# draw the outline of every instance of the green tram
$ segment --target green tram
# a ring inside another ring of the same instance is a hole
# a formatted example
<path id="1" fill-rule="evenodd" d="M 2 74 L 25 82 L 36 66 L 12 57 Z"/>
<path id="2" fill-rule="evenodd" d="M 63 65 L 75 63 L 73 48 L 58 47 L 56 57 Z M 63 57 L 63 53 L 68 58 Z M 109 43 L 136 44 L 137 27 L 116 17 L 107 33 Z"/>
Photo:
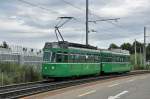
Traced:
<path id="1" fill-rule="evenodd" d="M 44 49 L 43 48 L 44 54 L 43 58 L 42 71 L 42 76 L 45 78 L 49 78 L 72 77 L 76 77 L 90 75 L 99 75 L 102 73 L 121 73 L 128 72 L 131 70 L 131 66 L 129 62 L 129 52 L 124 50 L 115 51 L 109 50 L 101 50 L 96 47 L 83 45 L 81 44 L 71 43 L 64 41 L 66 42 L 58 42 L 46 43 Z"/>

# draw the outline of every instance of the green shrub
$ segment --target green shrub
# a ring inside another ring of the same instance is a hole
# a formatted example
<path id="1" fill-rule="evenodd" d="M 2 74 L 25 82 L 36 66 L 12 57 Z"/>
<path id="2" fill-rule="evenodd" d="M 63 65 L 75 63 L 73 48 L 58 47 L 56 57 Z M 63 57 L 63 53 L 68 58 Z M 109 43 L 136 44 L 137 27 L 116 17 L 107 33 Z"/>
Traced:
<path id="1" fill-rule="evenodd" d="M 0 77 L 0 84 L 1 86 L 5 85 L 10 84 L 13 82 L 13 78 L 8 77 L 8 75 L 4 73 L 2 74 L 1 72 Z"/>
<path id="2" fill-rule="evenodd" d="M 3 81 L 3 85 L 9 84 L 20 83 L 28 82 L 37 81 L 42 79 L 41 74 L 41 73 L 34 69 L 33 68 L 32 66 L 28 66 L 24 65 L 23 66 L 21 65 L 9 63 L 0 63 L 0 85 L 1 83 L 1 86 Z"/>
<path id="3" fill-rule="evenodd" d="M 133 69 L 137 70 L 141 69 L 139 70 L 144 69 L 150 69 L 150 67 L 148 66 L 144 67 L 143 60 L 143 55 L 138 53 L 137 54 L 137 64 L 135 64 L 135 55 L 133 53 L 130 57 L 130 61 L 133 66 L 134 66 Z"/>

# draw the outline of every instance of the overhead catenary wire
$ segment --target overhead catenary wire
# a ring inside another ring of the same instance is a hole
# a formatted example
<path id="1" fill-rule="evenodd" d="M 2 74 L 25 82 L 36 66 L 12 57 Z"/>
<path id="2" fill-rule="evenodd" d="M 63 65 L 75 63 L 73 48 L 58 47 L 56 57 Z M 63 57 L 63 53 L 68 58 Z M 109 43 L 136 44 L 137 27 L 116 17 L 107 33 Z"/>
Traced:
<path id="1" fill-rule="evenodd" d="M 82 12 L 86 10 L 84 9 L 82 9 L 82 8 L 75 5 L 65 0 L 60 0 L 67 4 L 77 9 L 81 12 L 82 10 Z M 104 21 L 115 26 L 119 28 L 124 31 L 125 29 L 121 26 L 114 23 L 110 20 L 111 21 L 107 20 L 109 21 Z M 89 14 L 94 16 L 100 19 L 105 18 L 103 17 L 102 17 L 94 13 L 92 13 L 94 12 L 89 9 Z"/>
<path id="2" fill-rule="evenodd" d="M 60 13 L 51 9 L 47 8 L 44 7 L 34 3 L 28 2 L 30 1 L 20 0 L 16 0 L 18 1 L 31 6 L 44 10 L 54 14 L 60 14 Z M 63 14 L 62 13 L 62 15 L 63 15 Z"/>
<path id="3" fill-rule="evenodd" d="M 61 16 L 68 16 L 65 14 L 63 14 L 59 12 L 55 11 L 52 9 L 44 7 L 38 4 L 33 3 L 28 1 L 22 0 L 16 0 L 18 1 L 31 6 L 34 7 L 44 10 L 50 13 L 57 14 Z M 76 17 L 76 19 L 75 17 L 76 21 L 81 22 L 79 23 L 83 23 L 80 19 Z"/>
<path id="4" fill-rule="evenodd" d="M 79 7 L 78 7 L 71 3 L 67 1 L 63 0 L 60 1 L 62 1 L 66 4 L 67 4 L 73 7 L 74 8 L 78 9 L 79 11 L 83 12 L 83 9 Z"/>
<path id="5" fill-rule="evenodd" d="M 68 16 L 66 14 L 62 14 L 58 12 L 48 8 L 42 6 L 38 4 L 33 3 L 28 1 L 22 0 L 16 0 L 22 3 L 26 4 L 30 6 L 38 8 L 48 12 L 49 13 L 58 14 L 60 16 Z M 85 24 L 80 18 L 76 17 L 73 19 L 82 24 Z M 58 16 L 57 15 L 57 17 L 58 17 Z"/>

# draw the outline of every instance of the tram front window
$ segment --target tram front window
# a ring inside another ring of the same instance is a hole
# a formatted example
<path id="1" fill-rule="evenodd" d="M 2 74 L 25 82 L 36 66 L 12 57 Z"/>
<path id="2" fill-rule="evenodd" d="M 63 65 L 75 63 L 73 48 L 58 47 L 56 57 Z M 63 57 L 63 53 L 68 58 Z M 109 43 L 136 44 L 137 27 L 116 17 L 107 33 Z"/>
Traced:
<path id="1" fill-rule="evenodd" d="M 43 60 L 46 61 L 51 61 L 51 52 L 44 52 Z"/>

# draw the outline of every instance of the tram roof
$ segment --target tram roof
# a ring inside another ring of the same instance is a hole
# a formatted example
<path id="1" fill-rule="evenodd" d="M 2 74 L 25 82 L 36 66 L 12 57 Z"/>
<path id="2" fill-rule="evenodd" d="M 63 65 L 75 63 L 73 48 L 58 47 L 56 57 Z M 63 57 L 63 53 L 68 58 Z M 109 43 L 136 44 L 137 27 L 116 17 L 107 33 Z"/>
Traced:
<path id="1" fill-rule="evenodd" d="M 45 47 L 46 49 L 49 48 L 58 48 L 73 49 L 80 50 L 92 52 L 98 52 L 111 54 L 126 55 L 130 55 L 129 52 L 130 51 L 119 49 L 109 49 L 111 50 L 104 49 L 100 49 L 94 46 L 81 44 L 68 42 L 66 41 L 61 41 L 57 42 L 49 42 L 45 43 L 44 49 Z"/>

